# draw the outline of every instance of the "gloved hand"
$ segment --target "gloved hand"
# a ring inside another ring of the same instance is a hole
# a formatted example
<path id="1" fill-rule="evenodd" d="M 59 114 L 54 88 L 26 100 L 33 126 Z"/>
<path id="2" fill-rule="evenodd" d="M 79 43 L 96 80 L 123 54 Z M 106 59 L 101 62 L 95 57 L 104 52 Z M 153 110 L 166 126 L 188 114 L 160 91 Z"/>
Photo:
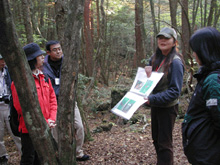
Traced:
<path id="1" fill-rule="evenodd" d="M 50 119 L 48 119 L 48 124 L 50 128 L 54 128 L 56 126 L 55 121 L 54 121 Z"/>

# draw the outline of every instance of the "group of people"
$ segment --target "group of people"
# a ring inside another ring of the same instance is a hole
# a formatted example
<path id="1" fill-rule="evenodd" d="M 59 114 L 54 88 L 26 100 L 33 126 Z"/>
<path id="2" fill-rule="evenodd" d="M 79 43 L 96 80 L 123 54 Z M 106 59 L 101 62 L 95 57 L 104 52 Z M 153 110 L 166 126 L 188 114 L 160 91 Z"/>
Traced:
<path id="1" fill-rule="evenodd" d="M 196 61 L 200 67 L 198 71 L 194 76 L 197 80 L 197 84 L 186 112 L 182 126 L 182 135 L 184 152 L 189 162 L 194 165 L 215 165 L 220 164 L 220 32 L 214 28 L 210 27 L 206 27 L 196 31 L 191 37 L 189 43 Z M 158 46 L 155 53 L 151 58 L 149 64 L 145 68 L 147 78 L 151 75 L 152 71 L 163 72 L 164 75 L 151 94 L 145 97 L 147 103 L 151 108 L 151 121 L 152 137 L 157 156 L 157 165 L 170 165 L 174 164 L 173 157 L 172 134 L 176 117 L 178 112 L 178 100 L 183 83 L 184 63 L 182 56 L 178 53 L 176 48 L 177 42 L 177 36 L 176 32 L 173 28 L 165 27 L 157 34 L 157 42 Z"/>
<path id="2" fill-rule="evenodd" d="M 197 63 L 201 66 L 198 72 L 194 76 L 198 81 L 182 124 L 182 132 L 184 152 L 191 164 L 203 164 L 216 165 L 220 163 L 220 32 L 211 27 L 207 27 L 197 30 L 191 37 L 189 43 Z M 173 28 L 165 27 L 160 31 L 156 37 L 158 46 L 149 63 L 145 68 L 146 76 L 149 77 L 153 71 L 165 73 L 151 94 L 145 98 L 147 103 L 151 108 L 151 121 L 152 137 L 157 156 L 157 165 L 170 165 L 174 164 L 173 156 L 172 133 L 178 111 L 179 98 L 183 84 L 184 66 L 184 61 L 182 56 L 177 50 L 177 33 Z M 63 54 L 61 46 L 58 41 L 49 41 L 46 45 L 46 51 L 47 55 L 44 57 L 44 53 L 36 43 L 31 43 L 23 47 L 35 81 L 39 101 L 41 109 L 48 126 L 54 130 L 53 133 L 55 140 L 57 140 L 56 127 L 56 123 L 57 101 L 59 97 L 61 67 L 63 59 Z M 0 161 L 8 158 L 3 139 L 4 133 L 4 121 L 16 144 L 19 150 L 22 154 L 21 159 L 21 164 L 39 164 L 38 158 L 33 146 L 24 122 L 20 105 L 15 86 L 13 82 L 10 89 L 11 81 L 5 63 L 0 55 L 0 137 Z M 76 153 L 77 160 L 88 160 L 89 156 L 84 154 L 82 148 L 84 137 L 84 130 L 79 110 L 76 102 L 75 113 L 76 143 Z M 16 137 L 11 133 L 8 121 L 9 109 L 9 103 L 3 98 L 9 95 L 11 90 L 14 105 L 20 117 L 19 122 L 19 130 L 21 133 L 21 146 L 20 139 Z M 48 82 L 45 78 L 46 74 L 49 78 Z"/>
<path id="3" fill-rule="evenodd" d="M 38 98 L 41 110 L 46 121 L 51 131 L 55 141 L 59 141 L 56 139 L 58 138 L 56 126 L 57 110 L 57 101 L 59 97 L 59 93 L 61 72 L 61 67 L 63 59 L 63 54 L 61 46 L 58 41 L 49 41 L 46 45 L 46 52 L 40 49 L 39 45 L 35 43 L 30 43 L 23 47 L 29 65 L 33 75 L 37 91 Z M 7 67 L 1 55 L 0 60 L 0 96 L 4 97 L 12 95 L 13 99 L 9 98 L 8 102 L 0 98 L 0 153 L 0 164 L 7 163 L 8 159 L 8 155 L 5 148 L 3 139 L 4 135 L 4 123 L 5 123 L 19 150 L 21 154 L 21 158 L 20 165 L 29 165 L 34 164 L 39 165 L 40 161 L 36 152 L 33 145 L 24 121 L 22 111 L 14 82 L 10 78 Z M 84 129 L 79 109 L 76 102 L 75 107 L 75 119 L 74 123 L 76 144 L 76 161 L 85 161 L 90 159 L 89 155 L 84 154 L 82 148 L 84 141 Z M 9 122 L 9 107 L 10 100 L 13 100 L 13 105 L 17 111 L 19 118 L 19 126 L 20 138 L 15 136 L 12 134 Z M 44 58 L 44 55 L 47 51 L 47 54 Z"/>

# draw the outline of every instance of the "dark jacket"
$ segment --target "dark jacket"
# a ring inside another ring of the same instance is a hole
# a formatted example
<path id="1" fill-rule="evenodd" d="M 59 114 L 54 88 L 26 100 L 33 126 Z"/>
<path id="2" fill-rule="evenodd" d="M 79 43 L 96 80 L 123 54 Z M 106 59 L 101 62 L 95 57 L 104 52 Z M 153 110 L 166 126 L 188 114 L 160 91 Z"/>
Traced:
<path id="1" fill-rule="evenodd" d="M 9 88 L 10 91 L 11 89 L 10 88 L 12 81 L 9 73 L 8 68 L 9 67 L 5 66 L 6 72 L 6 78 L 5 76 L 6 83 Z"/>
<path id="2" fill-rule="evenodd" d="M 58 100 L 59 93 L 60 85 L 56 85 L 55 80 L 55 78 L 59 78 L 61 77 L 61 72 L 59 72 L 59 76 L 57 77 L 55 75 L 53 70 L 48 62 L 49 55 L 46 55 L 44 60 L 44 64 L 43 69 L 44 74 L 46 74 L 50 79 L 56 95 L 56 96 Z M 58 70 L 61 70 L 61 66 L 60 69 Z M 63 56 L 62 59 L 63 61 Z"/>
<path id="3" fill-rule="evenodd" d="M 151 95 L 150 94 L 148 98 L 150 101 L 150 106 L 159 107 L 169 107 L 173 106 L 177 104 L 179 95 L 180 95 L 183 82 L 184 67 L 182 61 L 181 62 L 180 58 L 175 58 L 177 56 L 175 56 L 172 62 L 169 69 L 168 74 L 164 74 L 162 78 L 153 91 Z M 163 72 L 163 65 L 159 71 Z"/>
<path id="4" fill-rule="evenodd" d="M 220 62 L 217 62 L 208 67 L 201 67 L 198 73 L 194 75 L 198 82 L 194 93 L 192 97 L 186 114 L 183 121 L 182 126 L 182 132 L 184 152 L 186 155 L 190 163 L 194 164 L 215 165 L 220 164 Z"/>

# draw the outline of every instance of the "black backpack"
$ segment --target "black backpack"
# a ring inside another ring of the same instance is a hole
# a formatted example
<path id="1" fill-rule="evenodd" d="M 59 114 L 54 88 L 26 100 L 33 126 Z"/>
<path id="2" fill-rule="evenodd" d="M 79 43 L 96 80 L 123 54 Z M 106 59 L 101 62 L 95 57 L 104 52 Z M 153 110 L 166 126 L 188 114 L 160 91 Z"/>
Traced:
<path id="1" fill-rule="evenodd" d="M 13 100 L 11 100 L 10 103 L 10 110 L 9 121 L 11 129 L 12 132 L 14 136 L 16 136 L 20 137 L 20 133 L 18 129 L 19 125 L 19 117 L 17 111 L 13 105 Z"/>

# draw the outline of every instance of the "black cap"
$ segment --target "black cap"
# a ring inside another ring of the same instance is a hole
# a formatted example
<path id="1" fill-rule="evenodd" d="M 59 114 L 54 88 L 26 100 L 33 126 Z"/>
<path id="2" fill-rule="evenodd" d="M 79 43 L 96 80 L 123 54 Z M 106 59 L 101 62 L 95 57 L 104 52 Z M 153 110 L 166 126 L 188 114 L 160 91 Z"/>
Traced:
<path id="1" fill-rule="evenodd" d="M 32 60 L 41 55 L 46 53 L 45 51 L 41 50 L 38 44 L 34 43 L 30 43 L 23 47 L 25 53 L 28 61 Z"/>

